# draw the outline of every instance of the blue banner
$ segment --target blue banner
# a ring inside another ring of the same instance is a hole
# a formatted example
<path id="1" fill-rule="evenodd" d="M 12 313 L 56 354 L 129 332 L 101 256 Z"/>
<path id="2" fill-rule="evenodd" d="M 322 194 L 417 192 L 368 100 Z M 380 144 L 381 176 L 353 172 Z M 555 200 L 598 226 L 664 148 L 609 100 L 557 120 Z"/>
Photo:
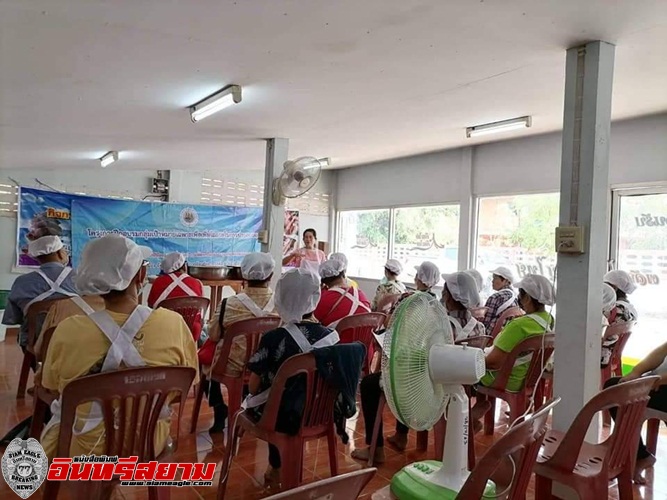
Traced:
<path id="1" fill-rule="evenodd" d="M 245 254 L 261 249 L 256 236 L 261 226 L 262 208 L 238 207 L 131 201 L 55 193 L 23 188 L 20 197 L 19 247 L 26 247 L 31 237 L 44 234 L 59 234 L 70 252 L 74 267 L 78 264 L 82 250 L 88 241 L 112 233 L 121 234 L 153 249 L 154 253 L 150 260 L 151 274 L 157 274 L 160 262 L 165 254 L 178 251 L 185 254 L 189 263 L 201 265 L 238 265 Z M 19 265 L 31 265 L 27 259 L 32 260 L 22 251 L 19 255 Z"/>

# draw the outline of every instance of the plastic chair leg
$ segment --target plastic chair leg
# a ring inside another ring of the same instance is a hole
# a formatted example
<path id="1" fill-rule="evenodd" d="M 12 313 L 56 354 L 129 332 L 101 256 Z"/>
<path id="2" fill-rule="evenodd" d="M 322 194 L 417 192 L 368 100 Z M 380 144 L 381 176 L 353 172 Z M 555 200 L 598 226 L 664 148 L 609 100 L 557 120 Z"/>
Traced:
<path id="1" fill-rule="evenodd" d="M 541 500 L 550 500 L 553 498 L 552 493 L 552 480 L 542 476 L 535 474 L 535 498 Z"/>
<path id="2" fill-rule="evenodd" d="M 338 459 L 336 443 L 336 436 L 335 432 L 332 427 L 327 437 L 328 441 L 329 461 L 331 476 L 333 477 L 338 475 Z"/>
<path id="3" fill-rule="evenodd" d="M 631 462 L 624 469 L 618 477 L 617 482 L 619 494 L 619 500 L 633 500 L 634 496 L 633 489 L 633 476 L 632 471 L 635 467 L 631 467 Z"/>
<path id="4" fill-rule="evenodd" d="M 190 431 L 191 434 L 196 432 L 197 424 L 204 392 L 204 388 L 207 378 L 201 373 L 200 383 L 198 385 L 197 391 L 195 399 L 193 406 L 192 419 Z"/>
<path id="5" fill-rule="evenodd" d="M 659 432 L 660 420 L 656 419 L 650 419 L 647 421 L 646 442 L 646 446 L 648 450 L 651 454 L 655 455 L 657 451 L 657 444 Z"/>
<path id="6" fill-rule="evenodd" d="M 419 431 L 417 434 L 417 438 L 416 449 L 419 451 L 423 451 L 427 450 L 428 446 L 428 431 Z"/>
<path id="7" fill-rule="evenodd" d="M 46 403 L 35 394 L 35 402 L 33 410 L 33 414 L 30 428 L 29 432 L 29 436 L 39 440 L 40 436 L 45 424 L 45 417 L 48 406 Z"/>
<path id="8" fill-rule="evenodd" d="M 16 398 L 21 399 L 25 397 L 29 375 L 31 370 L 32 361 L 34 360 L 34 355 L 27 350 L 24 354 L 23 360 L 21 368 L 18 388 Z"/>
<path id="9" fill-rule="evenodd" d="M 298 440 L 297 439 L 295 444 L 291 444 L 285 447 L 279 447 L 282 464 L 281 469 L 281 484 L 282 490 L 288 490 L 298 487 L 301 479 L 303 467 L 303 443 Z"/>
<path id="10" fill-rule="evenodd" d="M 491 405 L 490 409 L 485 413 L 484 418 L 484 435 L 494 435 L 495 423 L 496 402 L 496 398 L 488 397 L 488 399 Z"/>
<path id="11" fill-rule="evenodd" d="M 217 495 L 217 500 L 223 500 L 225 496 L 227 484 L 229 479 L 229 471 L 236 447 L 236 442 L 239 438 L 239 428 L 235 426 L 231 433 L 231 440 L 228 441 L 220 474 Z"/>
<path id="12" fill-rule="evenodd" d="M 386 403 L 384 393 L 382 393 L 378 405 L 373 431 L 371 443 L 369 450 L 368 468 L 373 466 L 374 457 L 377 446 L 377 442 L 379 434 L 379 429 L 382 422 L 384 408 Z"/>

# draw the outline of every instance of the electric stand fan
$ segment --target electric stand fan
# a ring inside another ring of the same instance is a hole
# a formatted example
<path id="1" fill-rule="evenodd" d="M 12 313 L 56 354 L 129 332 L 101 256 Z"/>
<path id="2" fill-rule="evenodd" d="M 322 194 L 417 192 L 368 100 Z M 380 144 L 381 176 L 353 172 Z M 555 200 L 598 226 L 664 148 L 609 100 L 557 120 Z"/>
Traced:
<path id="1" fill-rule="evenodd" d="M 391 485 L 391 492 L 401 500 L 454 499 L 469 475 L 467 468 L 467 452 L 469 416 L 467 394 L 462 386 L 478 382 L 485 372 L 485 361 L 483 351 L 479 349 L 454 345 L 453 336 L 445 309 L 436 298 L 427 293 L 417 292 L 401 302 L 394 314 L 394 321 L 383 338 L 382 381 L 387 402 L 393 414 L 403 423 L 417 431 L 431 429 L 446 410 L 447 428 L 444 447 L 444 462 L 424 461 L 410 464 L 394 475 Z M 490 480 L 485 491 L 485 496 L 494 497 L 496 488 Z"/>

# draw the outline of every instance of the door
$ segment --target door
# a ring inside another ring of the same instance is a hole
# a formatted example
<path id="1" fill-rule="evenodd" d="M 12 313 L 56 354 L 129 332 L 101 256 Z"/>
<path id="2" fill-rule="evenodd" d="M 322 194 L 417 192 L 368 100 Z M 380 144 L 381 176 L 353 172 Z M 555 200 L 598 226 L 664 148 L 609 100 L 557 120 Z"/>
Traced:
<path id="1" fill-rule="evenodd" d="M 630 302 L 635 306 L 638 312 L 638 323 L 623 353 L 624 359 L 632 364 L 641 359 L 654 348 L 667 341 L 667 188 L 656 189 L 614 190 L 613 203 L 611 261 L 613 268 L 628 271 L 637 286 L 637 290 L 629 297 Z"/>

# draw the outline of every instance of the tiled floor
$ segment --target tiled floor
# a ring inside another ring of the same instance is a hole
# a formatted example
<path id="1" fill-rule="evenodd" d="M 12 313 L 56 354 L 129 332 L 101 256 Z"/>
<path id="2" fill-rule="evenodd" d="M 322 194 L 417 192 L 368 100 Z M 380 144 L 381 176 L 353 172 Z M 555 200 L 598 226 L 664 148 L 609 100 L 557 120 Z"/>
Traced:
<path id="1" fill-rule="evenodd" d="M 267 466 L 267 451 L 264 443 L 246 439 L 241 442 L 240 451 L 234 461 L 230 474 L 226 498 L 230 500 L 263 498 L 270 494 L 262 488 L 263 474 Z M 28 396 L 23 400 L 15 400 L 15 390 L 22 356 L 13 338 L 0 343 L 0 434 L 4 433 L 32 412 L 32 399 Z M 192 403 L 192 397 L 186 403 L 185 416 L 181 425 L 181 436 L 178 450 L 169 461 L 193 462 L 197 461 L 221 463 L 225 449 L 223 437 L 217 434 L 212 438 L 205 430 L 211 425 L 212 414 L 204 401 L 198 425 L 199 432 L 193 436 L 188 433 Z M 379 467 L 376 475 L 364 491 L 361 498 L 369 499 L 372 493 L 388 485 L 393 474 L 410 462 L 435 456 L 432 440 L 426 453 L 417 452 L 415 434 L 411 433 L 408 449 L 405 453 L 399 453 L 387 447 L 387 462 Z M 667 499 L 667 477 L 664 472 L 667 461 L 667 434 L 663 431 L 658 447 L 659 455 L 655 470 L 648 473 L 649 485 L 645 487 L 635 487 L 635 499 Z M 329 477 L 328 451 L 325 439 L 308 443 L 305 448 L 304 467 L 304 481 L 308 482 Z M 347 422 L 351 437 L 349 445 L 338 444 L 339 469 L 341 473 L 361 468 L 362 464 L 350 458 L 350 451 L 357 446 L 363 446 L 363 422 L 356 418 Z M 172 489 L 172 498 L 185 499 L 215 499 L 219 472 L 215 473 L 214 487 L 202 488 L 191 487 Z M 125 487 L 115 490 L 114 499 L 147 499 L 147 489 Z M 476 449 L 479 457 L 492 444 L 493 439 L 479 434 L 476 438 Z M 17 498 L 0 478 L 0 499 Z M 387 410 L 385 414 L 385 430 L 393 430 L 393 419 Z M 59 498 L 74 498 L 73 494 L 65 488 Z M 502 418 L 495 436 L 504 431 L 505 425 Z M 609 498 L 617 498 L 616 488 L 611 487 Z M 534 498 L 532 483 L 527 498 Z M 30 498 L 43 498 L 40 492 Z"/>

